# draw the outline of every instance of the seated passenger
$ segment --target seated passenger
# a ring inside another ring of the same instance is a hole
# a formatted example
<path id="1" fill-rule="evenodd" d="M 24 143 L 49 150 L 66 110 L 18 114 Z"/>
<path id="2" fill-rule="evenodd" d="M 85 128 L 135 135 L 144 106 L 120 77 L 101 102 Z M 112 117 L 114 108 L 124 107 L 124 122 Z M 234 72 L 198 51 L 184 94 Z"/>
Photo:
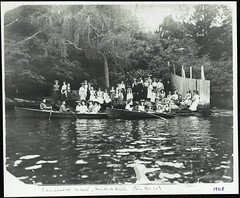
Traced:
<path id="1" fill-rule="evenodd" d="M 146 101 L 142 100 L 141 99 L 140 104 L 138 107 L 138 111 L 145 111 L 145 107 L 144 102 Z"/>
<path id="2" fill-rule="evenodd" d="M 181 105 L 185 106 L 190 107 L 190 106 L 192 102 L 192 94 L 190 89 L 189 88 L 185 97 L 181 103 Z"/>
<path id="3" fill-rule="evenodd" d="M 197 111 L 197 108 L 199 104 L 200 100 L 200 96 L 198 95 L 198 91 L 196 90 L 192 92 L 194 92 L 194 94 L 191 106 L 188 108 L 192 111 Z"/>
<path id="4" fill-rule="evenodd" d="M 94 107 L 92 113 L 99 113 L 101 108 L 101 106 L 99 102 L 97 101 L 99 100 L 95 100 L 94 103 Z"/>
<path id="5" fill-rule="evenodd" d="M 89 103 L 88 112 L 92 113 L 94 108 L 93 101 L 91 100 L 89 100 Z"/>
<path id="6" fill-rule="evenodd" d="M 82 100 L 81 103 L 81 107 L 79 109 L 79 113 L 87 113 L 88 111 L 88 109 L 86 105 L 85 100 Z"/>
<path id="7" fill-rule="evenodd" d="M 46 99 L 43 99 L 42 103 L 40 105 L 40 109 L 43 110 L 48 110 L 53 108 L 50 106 L 48 107 L 46 104 Z"/>
<path id="8" fill-rule="evenodd" d="M 132 104 L 133 105 L 132 99 L 128 99 L 126 103 L 126 105 L 125 109 L 131 111 L 133 110 Z"/>
<path id="9" fill-rule="evenodd" d="M 67 109 L 65 105 L 66 103 L 67 102 L 63 101 L 61 107 L 60 105 L 60 110 L 58 111 L 62 112 L 66 112 L 70 110 L 68 107 Z"/>
<path id="10" fill-rule="evenodd" d="M 156 112 L 161 113 L 163 113 L 164 109 L 164 105 L 163 105 L 160 103 L 158 103 L 156 107 Z"/>
<path id="11" fill-rule="evenodd" d="M 75 111 L 79 112 L 81 108 L 81 106 L 82 106 L 80 101 L 77 101 L 78 104 L 77 105 Z"/>

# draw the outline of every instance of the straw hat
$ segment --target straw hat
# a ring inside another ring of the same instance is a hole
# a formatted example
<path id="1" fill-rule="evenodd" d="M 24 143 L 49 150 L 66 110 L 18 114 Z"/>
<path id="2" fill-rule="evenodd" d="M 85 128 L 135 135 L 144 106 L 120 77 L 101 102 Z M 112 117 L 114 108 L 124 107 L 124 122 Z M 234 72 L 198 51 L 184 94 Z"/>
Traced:
<path id="1" fill-rule="evenodd" d="M 128 103 L 132 101 L 134 99 L 131 98 L 126 101 Z"/>

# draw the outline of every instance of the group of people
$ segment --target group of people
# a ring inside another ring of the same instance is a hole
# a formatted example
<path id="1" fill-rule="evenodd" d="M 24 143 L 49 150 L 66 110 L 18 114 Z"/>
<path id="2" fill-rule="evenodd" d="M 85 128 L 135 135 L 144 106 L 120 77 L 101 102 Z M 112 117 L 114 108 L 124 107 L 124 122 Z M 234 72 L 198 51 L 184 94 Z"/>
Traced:
<path id="1" fill-rule="evenodd" d="M 146 111 L 167 112 L 171 112 L 172 109 L 177 109 L 188 108 L 193 111 L 196 111 L 199 103 L 200 97 L 197 90 L 194 90 L 192 95 L 191 90 L 188 90 L 186 95 L 184 98 L 176 89 L 172 92 L 168 90 L 168 94 L 165 93 L 165 87 L 161 79 L 153 78 L 153 79 L 149 76 L 145 78 L 134 78 L 132 84 L 127 86 L 125 85 L 124 81 L 117 83 L 117 87 L 112 86 L 110 90 L 104 88 L 104 92 L 101 88 L 96 89 L 86 80 L 82 82 L 80 87 L 78 91 L 78 97 L 77 104 L 75 110 L 76 112 L 85 113 L 95 113 L 99 112 L 104 111 L 106 107 L 112 107 L 130 110 Z M 60 111 L 68 111 L 69 109 L 65 107 L 66 101 L 71 100 L 71 90 L 70 83 L 63 82 L 60 90 L 59 80 L 55 80 L 55 84 L 53 86 L 53 93 L 52 97 L 55 105 L 59 103 L 57 102 L 61 99 L 62 103 L 60 107 Z M 42 106 L 46 102 L 43 102 L 41 109 L 47 108 Z"/>

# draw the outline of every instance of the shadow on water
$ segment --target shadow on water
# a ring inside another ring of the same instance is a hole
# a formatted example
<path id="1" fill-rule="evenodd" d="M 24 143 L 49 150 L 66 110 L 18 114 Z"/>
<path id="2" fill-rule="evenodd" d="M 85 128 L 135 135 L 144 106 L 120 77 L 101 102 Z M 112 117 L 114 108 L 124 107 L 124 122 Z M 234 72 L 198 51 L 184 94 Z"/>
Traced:
<path id="1" fill-rule="evenodd" d="M 136 183 L 136 176 L 133 166 L 136 160 L 148 169 L 154 168 L 158 171 L 151 172 L 147 171 L 146 175 L 150 181 L 164 183 L 185 183 L 208 182 L 232 182 L 232 146 L 233 142 L 232 135 L 232 117 L 226 118 L 215 117 L 210 118 L 190 117 L 179 117 L 165 121 L 157 119 L 141 120 L 91 120 L 82 119 L 72 120 L 54 120 L 15 118 L 7 118 L 6 127 L 7 134 L 6 139 L 6 164 L 9 171 L 25 183 L 50 184 L 87 184 Z"/>

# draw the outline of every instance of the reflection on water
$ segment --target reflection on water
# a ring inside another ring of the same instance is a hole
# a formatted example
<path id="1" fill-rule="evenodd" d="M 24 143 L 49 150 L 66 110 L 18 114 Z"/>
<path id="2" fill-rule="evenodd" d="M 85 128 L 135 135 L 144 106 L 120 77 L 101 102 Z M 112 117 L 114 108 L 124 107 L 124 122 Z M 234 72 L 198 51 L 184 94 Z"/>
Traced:
<path id="1" fill-rule="evenodd" d="M 149 180 L 161 183 L 184 183 L 207 182 L 232 182 L 232 146 L 233 142 L 232 135 L 232 117 L 211 117 L 206 119 L 198 117 L 179 117 L 165 121 L 157 119 L 125 121 L 126 120 L 89 120 L 83 119 L 73 120 L 69 119 L 63 120 L 53 120 L 16 118 L 10 115 L 7 119 L 6 143 L 7 169 L 17 177 L 26 183 L 49 184 L 103 184 L 118 183 L 127 184 L 136 182 L 136 175 L 133 168 L 134 161 L 137 160 L 148 169 L 155 168 L 157 171 L 145 173 Z"/>

